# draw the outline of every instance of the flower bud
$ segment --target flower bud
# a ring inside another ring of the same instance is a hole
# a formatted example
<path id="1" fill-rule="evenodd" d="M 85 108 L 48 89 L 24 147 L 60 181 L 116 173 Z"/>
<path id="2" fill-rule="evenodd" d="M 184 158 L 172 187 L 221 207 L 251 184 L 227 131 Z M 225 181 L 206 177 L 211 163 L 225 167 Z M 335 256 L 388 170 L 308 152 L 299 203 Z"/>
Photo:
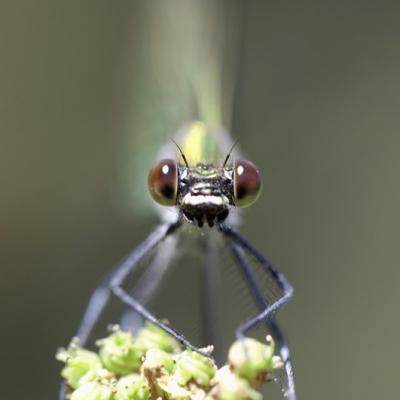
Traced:
<path id="1" fill-rule="evenodd" d="M 127 375 L 138 371 L 140 367 L 143 354 L 142 350 L 138 349 L 135 345 L 133 338 L 130 332 L 123 332 L 117 327 L 114 332 L 109 336 L 97 342 L 100 347 L 99 354 L 102 362 L 105 368 L 114 373 L 120 375 Z"/>
<path id="2" fill-rule="evenodd" d="M 75 389 L 86 383 L 97 379 L 100 371 L 102 370 L 100 359 L 96 354 L 90 351 L 79 348 L 75 344 L 71 344 L 68 350 L 62 349 L 57 353 L 56 358 L 60 361 L 64 362 L 65 366 L 62 371 L 61 374 L 71 388 Z"/>
<path id="3" fill-rule="evenodd" d="M 241 377 L 247 379 L 253 384 L 258 383 L 262 383 L 269 380 L 269 375 L 272 371 L 275 365 L 278 366 L 277 360 L 273 363 L 275 346 L 272 336 L 268 335 L 266 344 L 260 342 L 251 338 L 246 338 L 235 342 L 230 348 L 228 356 L 228 361 L 233 371 Z"/>
<path id="4" fill-rule="evenodd" d="M 181 348 L 178 342 L 169 334 L 157 326 L 148 322 L 144 327 L 140 329 L 136 338 L 135 343 L 136 346 L 143 351 L 143 355 L 148 350 L 156 348 L 164 351 L 170 353 L 174 353 L 179 352 Z"/>
<path id="5" fill-rule="evenodd" d="M 256 390 L 255 390 L 247 380 L 241 378 L 233 372 L 226 365 L 217 371 L 214 379 L 215 385 L 209 394 L 207 395 L 206 400 L 262 400 L 263 396 Z"/>
<path id="6" fill-rule="evenodd" d="M 156 369 L 165 368 L 166 372 L 172 373 L 175 367 L 175 363 L 170 353 L 154 348 L 147 351 L 145 358 L 143 362 L 142 367 L 146 369 Z"/>
<path id="7" fill-rule="evenodd" d="M 217 369 L 213 360 L 209 358 L 205 357 L 198 353 L 188 349 L 180 354 L 177 359 L 176 369 L 174 375 L 178 383 L 183 386 L 189 381 L 192 380 L 202 386 L 208 386 Z"/>
<path id="8" fill-rule="evenodd" d="M 114 400 L 148 400 L 150 396 L 150 390 L 148 385 L 145 379 L 139 375 L 135 374 L 131 374 L 121 378 L 118 382 L 116 386 L 116 391 Z"/>
<path id="9" fill-rule="evenodd" d="M 74 391 L 71 396 L 70 400 L 113 400 L 113 392 L 112 388 L 106 385 L 102 384 L 98 382 L 87 382 Z"/>

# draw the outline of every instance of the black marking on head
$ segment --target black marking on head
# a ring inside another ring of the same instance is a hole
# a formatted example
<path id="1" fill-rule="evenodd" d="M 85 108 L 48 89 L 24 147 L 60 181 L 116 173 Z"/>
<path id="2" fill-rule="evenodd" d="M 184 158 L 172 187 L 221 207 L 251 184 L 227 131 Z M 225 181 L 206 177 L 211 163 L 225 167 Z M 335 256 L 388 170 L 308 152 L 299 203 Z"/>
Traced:
<path id="1" fill-rule="evenodd" d="M 210 227 L 225 220 L 229 214 L 229 210 L 230 206 L 234 205 L 234 199 L 232 173 L 232 169 L 224 168 L 216 168 L 211 164 L 199 164 L 195 167 L 181 170 L 178 186 L 177 204 L 185 218 L 191 223 L 195 223 L 200 227 L 207 223 Z"/>

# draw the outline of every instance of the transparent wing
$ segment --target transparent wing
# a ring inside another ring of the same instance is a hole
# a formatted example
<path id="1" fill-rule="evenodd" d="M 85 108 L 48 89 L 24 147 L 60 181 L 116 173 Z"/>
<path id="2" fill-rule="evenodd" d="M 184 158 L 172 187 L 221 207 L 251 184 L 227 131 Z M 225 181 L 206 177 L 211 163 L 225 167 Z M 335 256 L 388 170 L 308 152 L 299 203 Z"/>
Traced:
<path id="1" fill-rule="evenodd" d="M 136 212 L 136 218 L 149 214 L 152 210 L 151 204 L 143 191 L 146 186 L 146 175 L 141 172 L 149 170 L 160 143 L 167 141 L 169 136 L 178 130 L 184 121 L 199 120 L 212 127 L 225 127 L 229 129 L 231 125 L 234 92 L 241 44 L 241 11 L 239 3 L 227 1 L 186 1 L 183 6 L 180 0 L 170 0 L 166 2 L 142 2 L 136 15 L 145 14 L 145 18 L 137 18 L 131 25 L 133 40 L 140 39 L 129 55 L 132 63 L 127 80 L 127 84 L 132 94 L 132 104 L 125 108 L 126 113 L 124 121 L 129 128 L 123 144 L 120 148 L 121 176 L 120 196 L 115 199 L 127 213 Z"/>

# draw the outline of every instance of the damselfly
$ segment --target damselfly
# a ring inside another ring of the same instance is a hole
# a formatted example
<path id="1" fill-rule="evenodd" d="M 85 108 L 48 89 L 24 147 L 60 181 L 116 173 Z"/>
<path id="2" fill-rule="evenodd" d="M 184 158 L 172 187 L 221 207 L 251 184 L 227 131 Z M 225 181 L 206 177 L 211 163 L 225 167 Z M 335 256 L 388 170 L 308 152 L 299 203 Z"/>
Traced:
<path id="1" fill-rule="evenodd" d="M 127 315 L 135 315 L 158 326 L 170 334 L 184 346 L 201 352 L 200 347 L 211 343 L 201 343 L 199 347 L 189 340 L 185 332 L 178 331 L 173 325 L 158 319 L 147 306 L 165 276 L 167 266 L 171 265 L 175 256 L 177 270 L 195 274 L 193 261 L 184 263 L 177 255 L 185 250 L 195 254 L 188 243 L 190 239 L 204 257 L 204 268 L 206 272 L 206 290 L 200 292 L 206 313 L 202 317 L 206 340 L 217 340 L 216 326 L 222 322 L 220 316 L 229 314 L 238 319 L 235 334 L 237 338 L 241 338 L 258 328 L 265 334 L 269 332 L 278 344 L 280 354 L 285 366 L 280 382 L 285 397 L 291 400 L 296 399 L 289 348 L 275 318 L 276 310 L 291 298 L 293 290 L 283 275 L 246 240 L 233 229 L 238 217 L 238 209 L 252 205 L 261 192 L 261 179 L 258 169 L 252 162 L 240 159 L 226 132 L 221 129 L 211 131 L 202 123 L 196 122 L 187 125 L 160 151 L 159 160 L 148 174 L 148 188 L 151 196 L 158 206 L 163 222 L 108 275 L 92 295 L 77 333 L 80 346 L 85 345 L 111 297 L 115 297 L 129 311 Z M 245 288 L 233 288 L 233 295 L 223 291 L 222 284 L 230 272 L 223 274 L 217 272 L 224 267 L 224 259 L 214 263 L 212 254 L 221 256 L 220 244 L 230 256 L 229 270 L 238 272 Z M 257 312 L 253 315 L 240 315 L 242 289 L 246 291 Z M 184 301 L 189 305 L 197 287 L 182 282 L 185 287 Z M 218 295 L 223 298 L 220 315 L 216 312 Z M 135 275 L 133 289 L 125 283 Z M 167 297 L 175 297 L 176 293 L 167 292 Z M 197 310 L 191 310 L 194 319 Z M 129 321 L 122 324 L 136 324 Z"/>

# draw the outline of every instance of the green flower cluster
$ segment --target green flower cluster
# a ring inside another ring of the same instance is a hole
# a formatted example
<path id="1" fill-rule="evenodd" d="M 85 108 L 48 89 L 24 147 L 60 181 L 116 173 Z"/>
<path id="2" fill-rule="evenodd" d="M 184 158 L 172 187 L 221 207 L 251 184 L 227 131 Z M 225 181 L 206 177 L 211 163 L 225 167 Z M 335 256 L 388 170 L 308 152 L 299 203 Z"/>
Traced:
<path id="1" fill-rule="evenodd" d="M 129 332 L 125 332 L 116 327 L 109 336 L 97 342 L 99 349 L 98 354 L 81 348 L 73 340 L 68 349 L 60 349 L 56 358 L 65 364 L 61 374 L 69 389 L 69 400 L 254 400 L 262 400 L 262 396 L 258 389 L 264 383 L 270 380 L 273 370 L 282 366 L 281 358 L 274 356 L 275 346 L 272 337 L 268 336 L 266 343 L 247 338 L 236 342 L 231 346 L 228 357 L 228 365 L 218 369 L 213 360 L 189 349 L 183 351 L 178 343 L 169 335 L 155 325 L 146 324 L 135 337 Z M 212 354 L 212 346 L 201 350 L 206 354 Z"/>

